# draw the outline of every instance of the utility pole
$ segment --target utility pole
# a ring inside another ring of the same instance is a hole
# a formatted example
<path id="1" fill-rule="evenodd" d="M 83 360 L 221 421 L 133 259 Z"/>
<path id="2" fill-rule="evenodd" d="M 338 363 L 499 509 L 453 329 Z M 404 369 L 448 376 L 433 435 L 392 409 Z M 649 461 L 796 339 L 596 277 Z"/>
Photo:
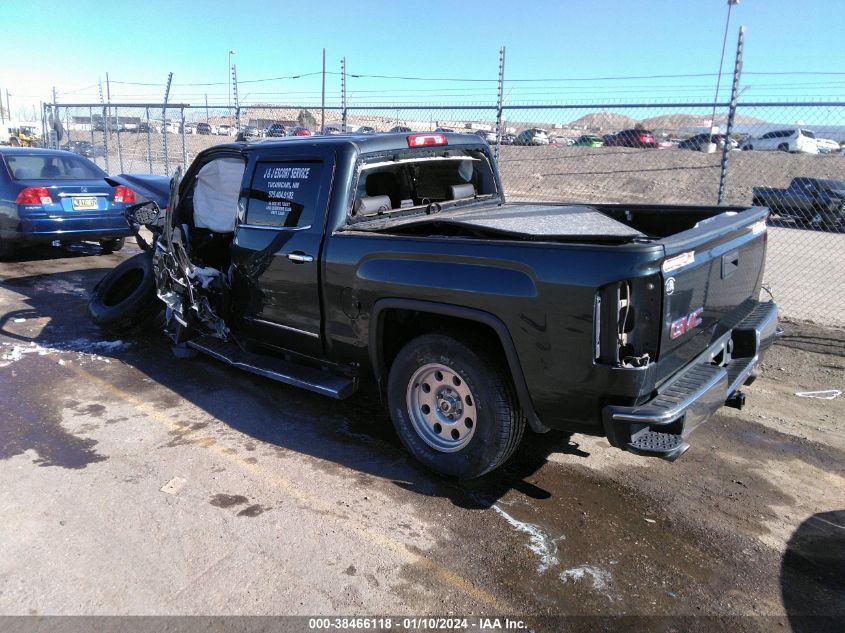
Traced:
<path id="1" fill-rule="evenodd" d="M 205 100 L 206 118 L 206 123 L 209 124 L 209 109 L 208 102 L 207 93 L 203 96 L 205 96 Z"/>
<path id="2" fill-rule="evenodd" d="M 7 87 L 6 92 L 6 103 L 8 116 L 10 120 L 10 122 L 13 118 L 11 110 L 10 99 L 10 93 Z M 2 102 L 2 99 L 0 99 L 0 102 Z"/>
<path id="3" fill-rule="evenodd" d="M 236 130 L 239 134 L 241 130 L 241 121 L 239 101 L 237 87 L 238 83 L 237 82 L 236 65 L 232 65 L 232 86 L 234 98 L 234 103 L 236 111 Z"/>
<path id="4" fill-rule="evenodd" d="M 0 90 L 0 123 L 6 124 L 5 123 L 5 121 L 6 117 L 4 111 L 4 107 L 2 101 L 2 90 Z"/>
<path id="5" fill-rule="evenodd" d="M 341 60 L 341 94 L 342 116 L 342 127 L 343 133 L 347 133 L 347 124 L 346 81 L 346 59 L 344 56 Z"/>
<path id="6" fill-rule="evenodd" d="M 726 191 L 726 182 L 728 167 L 728 163 L 730 152 L 730 140 L 733 129 L 739 94 L 739 85 L 743 63 L 743 53 L 745 34 L 746 29 L 743 25 L 739 30 L 731 94 L 731 98 L 727 120 L 721 163 L 720 178 L 717 204 L 723 204 Z"/>
<path id="7" fill-rule="evenodd" d="M 326 49 L 322 48 L 322 82 L 321 105 L 321 124 L 320 133 L 325 134 L 325 93 L 326 71 Z"/>
<path id="8" fill-rule="evenodd" d="M 171 71 L 168 76 L 162 111 L 163 129 L 164 158 L 165 166 L 165 175 L 169 177 L 169 161 L 167 137 L 168 133 L 167 126 L 167 115 L 166 117 L 167 106 L 172 78 L 173 73 Z"/>
<path id="9" fill-rule="evenodd" d="M 109 172 L 109 149 L 107 109 L 105 104 L 102 86 L 102 82 L 98 78 L 98 84 L 99 94 L 102 106 L 102 120 L 103 128 L 104 150 L 104 163 L 106 172 Z"/>
<path id="10" fill-rule="evenodd" d="M 719 71 L 717 76 L 716 91 L 714 98 L 713 112 L 711 118 L 711 135 L 718 132 L 715 119 L 717 105 L 718 101 L 720 85 L 727 39 L 732 7 L 735 5 L 739 4 L 739 0 L 727 0 L 728 8 L 720 60 Z"/>
<path id="11" fill-rule="evenodd" d="M 496 139 L 495 158 L 498 162 L 500 148 L 502 141 L 503 131 L 502 127 L 504 100 L 504 82 L 505 56 L 506 50 L 504 45 L 500 48 L 499 57 L 498 97 L 497 100 L 496 128 Z"/>
<path id="12" fill-rule="evenodd" d="M 232 70 L 231 57 L 236 52 L 231 49 L 228 52 L 227 71 L 227 75 L 228 97 L 227 103 L 229 118 L 228 120 L 231 125 L 231 84 L 229 78 Z"/>

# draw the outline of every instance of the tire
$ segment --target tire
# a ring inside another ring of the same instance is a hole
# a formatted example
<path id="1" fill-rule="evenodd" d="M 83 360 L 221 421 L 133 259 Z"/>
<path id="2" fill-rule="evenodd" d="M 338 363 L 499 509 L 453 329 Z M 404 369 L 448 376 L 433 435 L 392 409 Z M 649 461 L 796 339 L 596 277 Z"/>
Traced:
<path id="1" fill-rule="evenodd" d="M 404 346 L 393 361 L 388 380 L 388 402 L 394 427 L 406 449 L 427 467 L 441 474 L 461 479 L 470 479 L 482 476 L 504 464 L 514 453 L 524 433 L 525 421 L 504 359 L 488 351 L 489 345 L 467 343 L 444 334 L 427 334 L 414 339 Z"/>
<path id="2" fill-rule="evenodd" d="M 125 243 L 125 238 L 113 238 L 112 239 L 100 240 L 99 243 L 102 249 L 102 254 L 109 254 L 120 250 L 124 247 Z"/>
<path id="3" fill-rule="evenodd" d="M 102 329 L 112 334 L 123 335 L 149 331 L 163 325 L 164 304 L 157 297 L 151 254 L 142 253 L 124 261 L 106 274 L 93 290 L 88 306 L 90 319 Z"/>
<path id="4" fill-rule="evenodd" d="M 788 144 L 782 144 L 777 147 L 778 151 L 789 152 L 789 148 Z"/>

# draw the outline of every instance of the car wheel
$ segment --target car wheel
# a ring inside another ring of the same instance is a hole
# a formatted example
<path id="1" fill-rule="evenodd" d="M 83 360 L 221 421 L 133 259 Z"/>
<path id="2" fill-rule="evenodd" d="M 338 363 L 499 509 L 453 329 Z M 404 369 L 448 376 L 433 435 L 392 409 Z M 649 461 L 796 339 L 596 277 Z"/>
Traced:
<path id="1" fill-rule="evenodd" d="M 789 152 L 789 148 L 788 144 L 782 144 L 778 146 L 778 150 L 781 151 L 785 152 Z"/>
<path id="2" fill-rule="evenodd" d="M 94 323 L 106 331 L 120 335 L 147 331 L 163 325 L 164 304 L 157 298 L 154 273 L 151 254 L 141 253 L 124 261 L 106 274 L 93 290 L 88 306 L 89 316 Z"/>
<path id="3" fill-rule="evenodd" d="M 412 455 L 432 470 L 445 475 L 462 479 L 478 477 L 500 466 L 513 454 L 523 435 L 525 422 L 504 360 L 486 350 L 483 344 L 470 344 L 444 334 L 429 334 L 412 340 L 397 355 L 391 368 L 388 381 L 388 401 L 394 426 L 402 442 Z"/>
<path id="4" fill-rule="evenodd" d="M 748 145 L 743 147 L 744 150 L 751 151 L 754 149 L 753 146 L 754 145 Z"/>
<path id="5" fill-rule="evenodd" d="M 113 239 L 101 240 L 100 239 L 99 243 L 102 249 L 103 254 L 109 254 L 113 252 L 118 251 L 122 249 L 125 243 L 125 238 L 111 238 Z"/>

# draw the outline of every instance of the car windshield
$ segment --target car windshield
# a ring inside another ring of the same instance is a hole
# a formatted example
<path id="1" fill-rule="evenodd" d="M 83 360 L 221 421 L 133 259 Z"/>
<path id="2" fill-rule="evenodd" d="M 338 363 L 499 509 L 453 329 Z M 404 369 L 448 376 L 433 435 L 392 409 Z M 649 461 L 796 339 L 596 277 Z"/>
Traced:
<path id="1" fill-rule="evenodd" d="M 815 139 L 815 135 L 812 131 L 801 129 L 801 134 L 809 138 L 811 138 Z"/>
<path id="2" fill-rule="evenodd" d="M 4 156 L 5 164 L 12 178 L 16 180 L 38 179 L 61 180 L 92 180 L 106 178 L 107 174 L 91 162 L 79 157 L 56 154 L 17 154 Z"/>
<path id="3" fill-rule="evenodd" d="M 485 152 L 473 149 L 458 149 L 453 148 L 438 155 L 421 156 L 413 152 L 405 152 L 397 157 L 393 153 L 388 160 L 381 154 L 365 160 L 359 168 L 355 200 L 351 215 L 361 218 L 391 213 L 411 214 L 425 211 L 434 203 L 440 208 L 490 199 L 497 194 L 497 187 L 490 160 Z"/>

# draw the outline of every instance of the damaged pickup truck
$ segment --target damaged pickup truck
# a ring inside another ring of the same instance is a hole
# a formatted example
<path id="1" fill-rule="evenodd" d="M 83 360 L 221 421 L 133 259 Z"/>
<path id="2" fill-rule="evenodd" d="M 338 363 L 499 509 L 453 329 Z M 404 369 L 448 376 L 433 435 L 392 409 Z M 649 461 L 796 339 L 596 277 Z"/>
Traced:
<path id="1" fill-rule="evenodd" d="M 111 271 L 96 289 L 89 305 L 93 320 L 109 330 L 122 331 L 158 324 L 172 340 L 178 356 L 199 352 L 255 374 L 341 400 L 352 396 L 366 380 L 374 382 L 385 397 L 396 432 L 411 454 L 433 470 L 462 479 L 480 476 L 502 465 L 516 450 L 526 425 L 539 434 L 551 429 L 605 436 L 615 448 L 673 461 L 687 450 L 690 431 L 725 404 L 738 407 L 777 328 L 776 304 L 759 300 L 766 247 L 767 208 L 746 207 L 506 203 L 497 168 L 487 143 L 473 135 L 443 133 L 289 138 L 218 146 L 200 153 L 182 178 L 174 177 L 167 208 L 137 205 L 127 213 L 132 227 L 146 226 L 154 236 L 144 252 Z"/>

